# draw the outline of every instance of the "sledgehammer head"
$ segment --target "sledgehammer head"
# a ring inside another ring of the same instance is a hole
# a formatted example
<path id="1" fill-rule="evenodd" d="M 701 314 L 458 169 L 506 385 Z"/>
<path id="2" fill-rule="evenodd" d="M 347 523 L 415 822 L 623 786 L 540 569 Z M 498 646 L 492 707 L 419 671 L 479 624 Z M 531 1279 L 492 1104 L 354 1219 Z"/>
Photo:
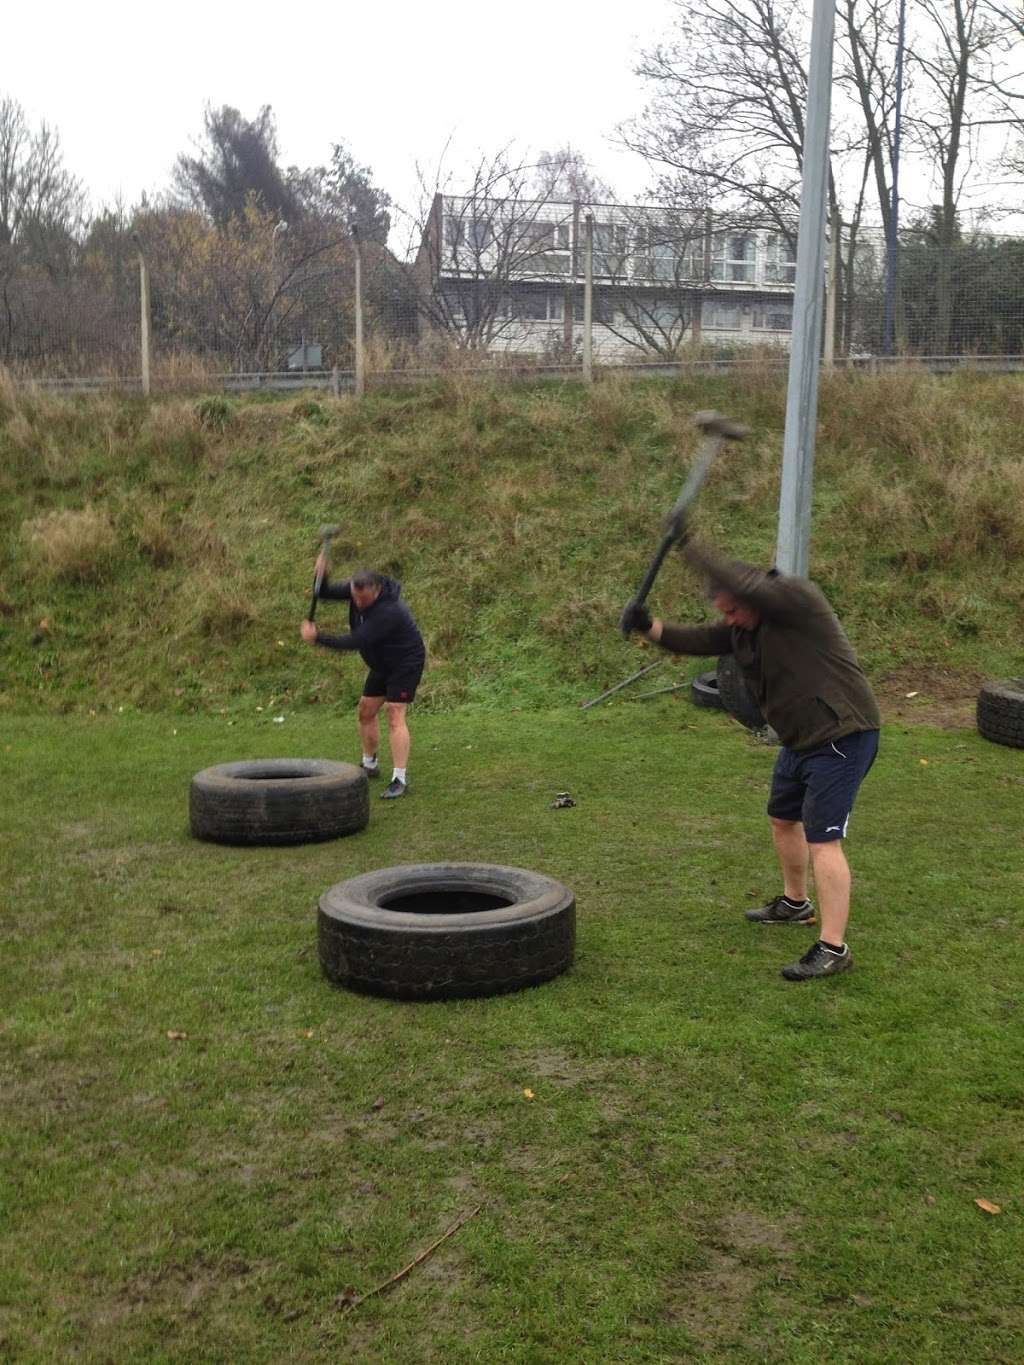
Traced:
<path id="1" fill-rule="evenodd" d="M 714 410 L 706 410 L 696 413 L 693 419 L 694 424 L 704 436 L 715 437 L 725 440 L 744 440 L 750 433 L 750 428 L 733 420 Z"/>
<path id="2" fill-rule="evenodd" d="M 321 527 L 319 533 L 319 541 L 323 544 L 328 542 L 340 533 L 342 529 L 340 525 L 327 525 Z"/>

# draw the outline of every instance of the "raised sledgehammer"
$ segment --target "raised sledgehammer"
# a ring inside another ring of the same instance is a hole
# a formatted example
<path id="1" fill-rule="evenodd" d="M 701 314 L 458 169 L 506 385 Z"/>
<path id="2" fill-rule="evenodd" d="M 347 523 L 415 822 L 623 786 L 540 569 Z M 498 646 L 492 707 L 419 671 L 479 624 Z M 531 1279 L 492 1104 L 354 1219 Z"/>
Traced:
<path id="1" fill-rule="evenodd" d="M 725 442 L 746 439 L 751 429 L 714 411 L 700 411 L 693 417 L 694 424 L 702 434 L 695 459 L 682 490 L 665 523 L 665 534 L 633 599 L 636 604 L 644 604 L 667 553 L 683 534 L 687 511 L 696 499 L 711 466 Z"/>
<path id="2" fill-rule="evenodd" d="M 312 590 L 311 602 L 307 618 L 310 622 L 314 620 L 319 593 L 322 586 L 325 574 L 325 569 L 320 567 L 321 561 L 326 565 L 330 551 L 330 543 L 333 537 L 339 534 L 342 528 L 337 525 L 322 526 L 319 533 L 320 549 Z"/>

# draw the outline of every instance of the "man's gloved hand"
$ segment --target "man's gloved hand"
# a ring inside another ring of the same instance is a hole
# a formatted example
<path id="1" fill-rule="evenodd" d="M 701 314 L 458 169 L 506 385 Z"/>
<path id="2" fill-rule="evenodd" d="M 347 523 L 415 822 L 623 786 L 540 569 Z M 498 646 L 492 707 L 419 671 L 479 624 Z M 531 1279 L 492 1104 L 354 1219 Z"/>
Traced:
<path id="1" fill-rule="evenodd" d="M 634 632 L 646 633 L 651 629 L 652 619 L 645 605 L 632 599 L 624 609 L 620 621 L 620 628 L 625 635 Z"/>

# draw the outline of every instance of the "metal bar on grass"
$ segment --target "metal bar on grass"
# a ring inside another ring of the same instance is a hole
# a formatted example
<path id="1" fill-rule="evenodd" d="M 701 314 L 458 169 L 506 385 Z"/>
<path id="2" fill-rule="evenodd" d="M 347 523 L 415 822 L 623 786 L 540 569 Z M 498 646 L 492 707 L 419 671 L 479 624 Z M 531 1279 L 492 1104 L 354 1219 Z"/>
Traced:
<path id="1" fill-rule="evenodd" d="M 657 659 L 651 664 L 636 672 L 590 701 L 582 703 L 580 709 L 588 709 L 618 692 L 659 666 L 665 660 Z"/>

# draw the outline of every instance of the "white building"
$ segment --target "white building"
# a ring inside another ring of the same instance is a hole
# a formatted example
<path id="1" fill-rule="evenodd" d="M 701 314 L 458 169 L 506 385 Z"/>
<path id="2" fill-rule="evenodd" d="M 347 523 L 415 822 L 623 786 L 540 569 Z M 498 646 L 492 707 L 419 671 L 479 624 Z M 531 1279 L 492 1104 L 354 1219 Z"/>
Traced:
<path id="1" fill-rule="evenodd" d="M 618 360 L 671 357 L 698 346 L 730 348 L 755 343 L 789 347 L 796 259 L 796 233 L 684 214 L 667 208 L 493 199 L 437 195 L 416 263 L 429 297 L 428 315 L 434 327 L 453 335 L 467 348 L 558 357 L 579 355 L 585 306 L 587 223 L 592 219 L 593 349 L 596 359 Z"/>

